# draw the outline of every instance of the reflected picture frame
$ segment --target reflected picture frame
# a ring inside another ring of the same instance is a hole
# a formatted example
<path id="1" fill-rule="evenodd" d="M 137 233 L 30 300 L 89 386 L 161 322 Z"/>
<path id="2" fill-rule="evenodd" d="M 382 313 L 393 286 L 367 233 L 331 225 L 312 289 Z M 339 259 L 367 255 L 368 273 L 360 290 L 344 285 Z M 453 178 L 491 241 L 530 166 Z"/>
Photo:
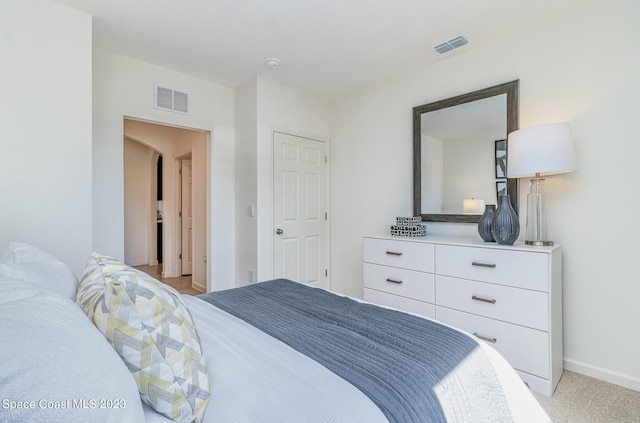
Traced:
<path id="1" fill-rule="evenodd" d="M 496 179 L 507 179 L 507 142 L 506 138 L 501 140 L 495 140 L 495 175 Z"/>
<path id="2" fill-rule="evenodd" d="M 496 191 L 497 197 L 495 197 L 499 200 L 500 195 L 505 195 L 508 193 L 507 190 L 507 179 L 503 180 L 496 181 Z"/>

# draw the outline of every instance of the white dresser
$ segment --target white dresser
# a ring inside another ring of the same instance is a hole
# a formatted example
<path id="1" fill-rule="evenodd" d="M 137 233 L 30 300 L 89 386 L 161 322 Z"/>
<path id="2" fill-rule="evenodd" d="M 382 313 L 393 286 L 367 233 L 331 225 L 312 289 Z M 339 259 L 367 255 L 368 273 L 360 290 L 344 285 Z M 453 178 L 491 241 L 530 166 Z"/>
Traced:
<path id="1" fill-rule="evenodd" d="M 363 241 L 363 258 L 364 300 L 422 315 L 461 329 L 488 343 L 504 356 L 533 390 L 548 395 L 552 394 L 562 374 L 563 368 L 562 329 L 562 251 L 560 246 L 534 247 L 518 243 L 513 246 L 504 246 L 494 243 L 485 243 L 480 239 L 431 236 L 419 238 L 404 238 L 381 235 L 365 237 Z"/>

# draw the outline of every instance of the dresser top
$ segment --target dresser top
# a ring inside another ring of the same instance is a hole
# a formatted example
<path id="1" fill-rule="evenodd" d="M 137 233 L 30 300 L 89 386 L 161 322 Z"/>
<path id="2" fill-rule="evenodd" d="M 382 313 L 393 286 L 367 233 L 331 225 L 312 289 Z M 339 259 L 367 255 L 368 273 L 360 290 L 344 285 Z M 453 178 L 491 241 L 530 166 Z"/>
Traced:
<path id="1" fill-rule="evenodd" d="M 480 238 L 433 235 L 429 235 L 421 237 L 414 237 L 394 236 L 387 234 L 366 235 L 365 238 L 369 238 L 393 240 L 409 242 L 426 243 L 449 245 L 467 246 L 474 247 L 529 252 L 550 253 L 563 247 L 559 243 L 552 246 L 535 246 L 527 245 L 523 242 L 517 242 L 513 245 L 502 245 L 495 242 L 485 242 Z"/>

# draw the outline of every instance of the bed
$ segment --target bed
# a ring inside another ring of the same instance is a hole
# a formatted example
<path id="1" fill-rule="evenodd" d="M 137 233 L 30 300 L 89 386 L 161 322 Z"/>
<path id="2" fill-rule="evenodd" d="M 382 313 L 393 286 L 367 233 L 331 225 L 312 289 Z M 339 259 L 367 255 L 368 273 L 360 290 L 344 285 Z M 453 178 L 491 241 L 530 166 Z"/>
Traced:
<path id="1" fill-rule="evenodd" d="M 92 254 L 76 292 L 58 280 L 71 280 L 68 267 L 52 256 L 26 244 L 12 243 L 0 259 L 0 323 L 3 346 L 0 350 L 0 422 L 51 421 L 158 422 L 183 421 L 226 422 L 418 422 L 430 421 L 489 422 L 542 422 L 550 420 L 512 368 L 495 350 L 462 332 L 429 319 L 378 306 L 320 289 L 281 279 L 199 296 L 181 295 L 148 276 L 109 257 Z M 175 347 L 187 350 L 187 360 L 170 370 L 170 382 L 186 398 L 181 405 L 177 399 L 157 400 L 166 394 L 141 385 L 136 374 L 142 365 L 130 357 L 169 357 Z M 137 337 L 157 330 L 152 346 L 145 346 L 141 355 L 135 352 Z M 140 309 L 131 308 L 134 303 L 150 302 Z M 125 316 L 128 323 L 115 329 Z M 131 329 L 141 324 L 141 332 Z"/>

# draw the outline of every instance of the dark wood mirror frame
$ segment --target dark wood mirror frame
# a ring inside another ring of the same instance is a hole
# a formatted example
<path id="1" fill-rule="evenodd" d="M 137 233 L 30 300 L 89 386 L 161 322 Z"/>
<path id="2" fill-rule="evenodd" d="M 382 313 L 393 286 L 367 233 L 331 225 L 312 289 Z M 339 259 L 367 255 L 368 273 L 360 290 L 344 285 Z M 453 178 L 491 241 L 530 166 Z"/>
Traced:
<path id="1" fill-rule="evenodd" d="M 495 96 L 503 94 L 507 95 L 507 114 L 506 118 L 507 128 L 507 135 L 518 129 L 519 118 L 518 114 L 519 106 L 519 79 L 510 82 L 431 103 L 419 106 L 413 107 L 413 175 L 414 179 L 413 200 L 413 216 L 422 216 L 422 221 L 443 222 L 477 223 L 481 216 L 477 215 L 453 214 L 421 214 L 422 195 L 421 188 L 421 136 L 422 132 L 421 115 L 425 113 Z M 507 178 L 507 191 L 510 196 L 510 201 L 514 209 L 518 214 L 518 188 L 517 179 Z"/>

